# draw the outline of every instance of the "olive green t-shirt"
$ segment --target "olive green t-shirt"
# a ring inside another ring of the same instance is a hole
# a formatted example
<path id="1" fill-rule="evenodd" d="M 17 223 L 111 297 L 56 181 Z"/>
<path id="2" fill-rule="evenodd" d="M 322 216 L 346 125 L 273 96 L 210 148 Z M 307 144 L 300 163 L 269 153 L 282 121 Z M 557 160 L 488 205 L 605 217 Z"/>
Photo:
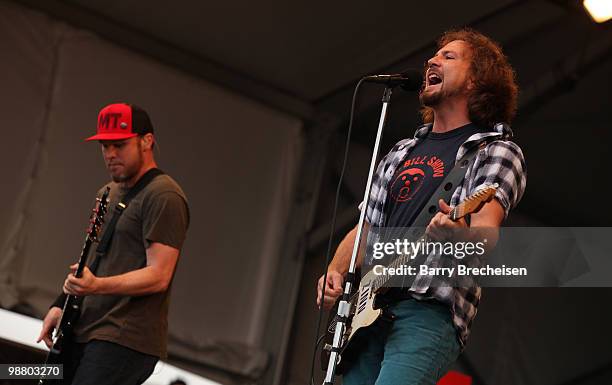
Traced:
<path id="1" fill-rule="evenodd" d="M 159 175 L 133 198 L 118 220 L 108 252 L 101 259 L 95 275 L 100 277 L 117 275 L 142 268 L 146 266 L 146 250 L 151 243 L 158 242 L 180 250 L 184 242 L 189 222 L 188 204 L 184 192 L 172 178 L 166 175 Z M 169 304 L 170 286 L 167 291 L 142 296 L 96 295 L 86 296 L 83 302 L 81 316 L 75 326 L 75 340 L 82 343 L 95 339 L 113 342 L 140 352 L 163 358 L 167 356 L 167 316 Z M 117 183 L 110 183 L 110 203 L 105 223 L 109 223 L 115 207 L 128 190 L 120 187 Z M 92 263 L 97 245 L 93 244 L 88 264 Z M 99 240 L 105 230 L 103 226 Z M 103 186 L 98 196 L 102 195 Z"/>

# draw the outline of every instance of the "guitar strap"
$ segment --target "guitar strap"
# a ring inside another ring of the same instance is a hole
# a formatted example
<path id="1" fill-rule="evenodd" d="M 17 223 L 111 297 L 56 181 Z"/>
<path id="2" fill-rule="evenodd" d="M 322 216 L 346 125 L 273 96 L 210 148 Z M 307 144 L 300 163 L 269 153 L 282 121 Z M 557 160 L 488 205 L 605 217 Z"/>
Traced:
<path id="1" fill-rule="evenodd" d="M 447 175 L 437 188 L 410 227 L 419 228 L 426 228 L 439 209 L 438 201 L 441 199 L 450 204 L 450 200 L 457 186 L 461 184 L 469 167 L 473 160 L 479 152 L 483 151 L 487 144 L 492 141 L 491 138 L 485 138 L 476 145 L 475 145 L 463 155 L 461 159 L 456 162 L 453 168 Z"/>
<path id="2" fill-rule="evenodd" d="M 95 274 L 101 259 L 107 252 L 110 246 L 117 223 L 121 215 L 129 205 L 130 201 L 152 181 L 156 177 L 165 173 L 157 168 L 152 168 L 146 172 L 121 200 L 117 205 L 110 220 L 96 249 L 96 256 L 93 262 L 90 266 L 90 270 Z"/>

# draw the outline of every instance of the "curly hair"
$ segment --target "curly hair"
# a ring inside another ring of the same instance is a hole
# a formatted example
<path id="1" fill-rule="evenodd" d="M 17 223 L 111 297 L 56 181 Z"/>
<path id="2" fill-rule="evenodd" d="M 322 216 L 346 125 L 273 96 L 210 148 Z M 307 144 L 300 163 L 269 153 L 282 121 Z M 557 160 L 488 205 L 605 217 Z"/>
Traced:
<path id="1" fill-rule="evenodd" d="M 516 113 L 518 89 L 513 68 L 497 43 L 481 33 L 469 28 L 446 31 L 438 40 L 438 49 L 453 41 L 458 40 L 466 42 L 471 50 L 470 77 L 474 86 L 468 96 L 468 112 L 470 120 L 474 123 L 488 127 L 500 122 L 511 123 Z M 429 107 L 424 106 L 420 111 L 424 122 L 429 123 L 433 122 L 433 110 Z"/>

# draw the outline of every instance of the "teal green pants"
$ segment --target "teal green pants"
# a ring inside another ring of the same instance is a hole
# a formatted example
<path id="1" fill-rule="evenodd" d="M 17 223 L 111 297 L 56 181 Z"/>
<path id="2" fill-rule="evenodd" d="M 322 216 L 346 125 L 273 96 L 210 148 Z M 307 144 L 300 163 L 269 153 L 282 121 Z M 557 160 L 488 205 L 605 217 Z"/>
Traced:
<path id="1" fill-rule="evenodd" d="M 343 385 L 435 385 L 459 355 L 460 347 L 448 307 L 435 301 L 418 301 L 411 298 L 394 303 L 389 309 L 396 317 L 392 324 L 376 323 L 364 331 L 365 343 L 358 358 L 343 376 Z"/>

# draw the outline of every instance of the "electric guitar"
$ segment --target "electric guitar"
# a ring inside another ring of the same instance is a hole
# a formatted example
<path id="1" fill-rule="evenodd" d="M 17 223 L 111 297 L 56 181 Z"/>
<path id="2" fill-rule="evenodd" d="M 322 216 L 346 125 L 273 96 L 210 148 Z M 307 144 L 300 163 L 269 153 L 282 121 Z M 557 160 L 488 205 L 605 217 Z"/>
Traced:
<path id="1" fill-rule="evenodd" d="M 47 356 L 45 364 L 61 364 L 70 344 L 73 328 L 80 315 L 80 311 L 83 298 L 72 295 L 68 295 L 64 302 L 62 313 L 53 337 L 53 344 Z M 74 274 L 77 278 L 82 276 L 82 273 L 85 267 L 91 246 L 97 239 L 103 220 L 108 208 L 110 187 L 107 187 L 102 196 L 96 199 L 96 205 L 91 216 L 84 243 L 78 263 L 78 266 Z M 38 382 L 38 385 L 58 383 L 58 380 L 50 380 L 41 375 Z"/>
<path id="2" fill-rule="evenodd" d="M 352 343 L 364 329 L 370 326 L 379 319 L 385 319 L 387 315 L 384 306 L 380 306 L 376 295 L 384 293 L 390 286 L 388 281 L 394 277 L 387 275 L 377 275 L 372 271 L 370 271 L 360 279 L 358 290 L 351 296 L 349 304 L 350 308 L 347 327 L 342 336 L 340 355 L 340 360 L 337 367 L 338 373 L 342 373 L 353 360 L 358 352 L 358 349 L 346 349 L 350 346 L 359 345 L 358 343 Z M 481 189 L 465 199 L 447 214 L 449 218 L 455 221 L 469 214 L 479 211 L 483 204 L 488 201 L 495 195 L 498 185 L 494 184 Z M 322 351 L 321 358 L 322 367 L 326 371 L 329 360 L 333 338 L 338 320 L 337 311 L 332 310 L 330 320 L 326 331 L 325 344 Z M 410 262 L 412 256 L 403 254 L 396 257 L 386 267 L 397 268 Z M 424 234 L 417 242 L 425 239 Z"/>

